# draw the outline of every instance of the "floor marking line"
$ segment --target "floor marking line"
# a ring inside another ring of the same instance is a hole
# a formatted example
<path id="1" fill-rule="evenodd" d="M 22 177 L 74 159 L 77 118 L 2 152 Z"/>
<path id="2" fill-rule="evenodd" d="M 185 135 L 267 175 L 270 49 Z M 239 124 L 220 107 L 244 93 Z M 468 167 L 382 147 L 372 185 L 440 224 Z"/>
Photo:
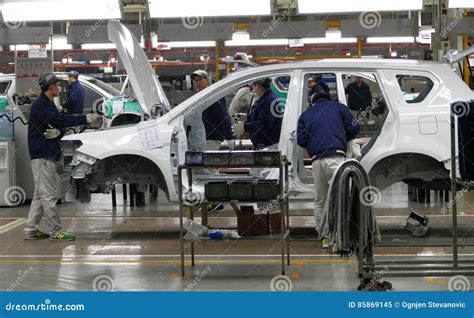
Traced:
<path id="1" fill-rule="evenodd" d="M 0 234 L 3 234 L 8 232 L 26 223 L 26 219 L 24 218 L 20 218 L 18 219 L 0 227 Z"/>

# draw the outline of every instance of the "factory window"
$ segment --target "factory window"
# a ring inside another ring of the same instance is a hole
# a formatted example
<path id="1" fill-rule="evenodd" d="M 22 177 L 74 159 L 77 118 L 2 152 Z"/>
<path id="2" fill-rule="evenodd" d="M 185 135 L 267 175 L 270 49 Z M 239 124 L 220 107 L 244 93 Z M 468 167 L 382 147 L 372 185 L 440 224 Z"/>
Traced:
<path id="1" fill-rule="evenodd" d="M 428 78 L 423 76 L 403 75 L 397 75 L 396 77 L 404 99 L 406 103 L 412 104 L 421 102 L 425 99 L 432 89 L 434 85 L 432 81 Z"/>

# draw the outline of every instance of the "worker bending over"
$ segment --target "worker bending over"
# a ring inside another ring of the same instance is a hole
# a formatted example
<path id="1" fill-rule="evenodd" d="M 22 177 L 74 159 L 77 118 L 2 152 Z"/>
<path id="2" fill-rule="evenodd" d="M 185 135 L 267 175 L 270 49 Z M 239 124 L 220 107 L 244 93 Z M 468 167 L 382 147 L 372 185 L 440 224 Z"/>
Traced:
<path id="1" fill-rule="evenodd" d="M 312 159 L 312 168 L 315 187 L 315 196 L 314 213 L 316 225 L 316 230 L 320 233 L 323 213 L 331 180 L 338 166 L 343 162 L 345 158 L 348 140 L 354 139 L 359 133 L 359 126 L 347 106 L 331 99 L 324 90 L 320 89 L 315 91 L 312 100 L 313 106 L 301 114 L 298 121 L 297 132 L 297 142 L 299 146 L 306 148 Z"/>
<path id="2" fill-rule="evenodd" d="M 96 123 L 100 118 L 95 114 L 81 115 L 72 115 L 60 113 L 53 101 L 59 94 L 59 79 L 52 73 L 45 73 L 40 76 L 39 83 L 41 94 L 33 103 L 31 107 L 28 129 L 28 143 L 35 186 L 34 194 L 31 204 L 25 228 L 25 239 L 30 240 L 48 238 L 52 240 L 69 241 L 75 239 L 75 235 L 63 232 L 57 206 L 59 187 L 59 178 L 58 171 L 62 157 L 59 141 L 67 127 Z M 39 224 L 44 214 L 47 218 L 50 228 L 49 234 L 39 231 Z"/>

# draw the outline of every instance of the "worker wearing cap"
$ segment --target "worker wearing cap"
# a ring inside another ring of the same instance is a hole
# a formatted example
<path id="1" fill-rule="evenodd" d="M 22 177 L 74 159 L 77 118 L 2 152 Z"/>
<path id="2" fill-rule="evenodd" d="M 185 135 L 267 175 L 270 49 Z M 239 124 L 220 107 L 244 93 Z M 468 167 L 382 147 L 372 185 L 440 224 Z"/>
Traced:
<path id="1" fill-rule="evenodd" d="M 69 91 L 68 97 L 63 109 L 69 114 L 83 114 L 84 106 L 85 91 L 78 79 L 79 73 L 76 71 L 71 71 L 68 73 Z"/>
<path id="2" fill-rule="evenodd" d="M 48 238 L 52 240 L 68 241 L 76 239 L 74 235 L 63 232 L 56 204 L 58 199 L 59 176 L 57 170 L 62 157 L 59 141 L 67 127 L 96 123 L 99 119 L 96 114 L 80 115 L 72 115 L 59 113 L 53 101 L 59 94 L 59 80 L 54 73 L 45 73 L 40 76 L 39 83 L 41 94 L 33 103 L 31 107 L 28 128 L 28 143 L 35 186 L 34 194 L 25 228 L 25 239 L 30 240 Z M 49 234 L 39 231 L 39 224 L 43 215 L 47 218 L 50 228 Z"/>
<path id="3" fill-rule="evenodd" d="M 279 100 L 275 94 L 271 89 L 271 78 L 267 78 L 253 82 L 253 88 L 257 98 L 251 107 L 250 111 L 245 122 L 241 121 L 237 122 L 232 128 L 234 135 L 239 139 L 245 132 L 250 134 L 250 138 L 255 149 L 260 149 L 264 148 L 269 149 L 277 149 L 280 136 L 283 114 Z"/>
<path id="4" fill-rule="evenodd" d="M 231 120 L 228 113 L 225 99 L 221 98 L 202 112 L 202 120 L 204 125 L 206 136 L 206 141 L 205 150 L 218 150 L 223 140 L 233 140 L 233 136 L 231 130 Z M 207 72 L 203 70 L 197 70 L 191 74 L 191 78 L 198 91 L 205 89 L 209 85 Z"/>
<path id="5" fill-rule="evenodd" d="M 297 130 L 297 144 L 303 148 L 306 148 L 308 153 L 312 159 L 312 167 L 315 189 L 315 197 L 314 212 L 317 232 L 320 232 L 326 200 L 331 180 L 338 166 L 344 161 L 347 147 L 348 140 L 354 139 L 359 133 L 359 126 L 347 106 L 336 101 L 330 99 L 328 94 L 322 89 L 317 89 L 313 95 L 312 100 L 312 107 L 302 113 L 298 121 Z"/>
<path id="6" fill-rule="evenodd" d="M 317 89 L 321 89 L 326 92 L 326 93 L 329 97 L 330 91 L 330 90 L 326 83 L 322 80 L 322 76 L 320 75 L 315 75 L 317 76 L 312 76 L 308 78 L 308 87 L 310 90 L 309 96 L 311 99 L 311 96 L 315 93 Z"/>

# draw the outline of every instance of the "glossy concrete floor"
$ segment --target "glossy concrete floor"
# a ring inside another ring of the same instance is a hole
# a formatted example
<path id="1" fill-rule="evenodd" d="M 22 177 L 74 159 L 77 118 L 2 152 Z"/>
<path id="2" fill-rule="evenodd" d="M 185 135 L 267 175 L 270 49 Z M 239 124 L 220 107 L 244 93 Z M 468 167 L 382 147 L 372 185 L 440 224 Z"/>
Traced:
<path id="1" fill-rule="evenodd" d="M 311 215 L 311 203 L 291 204 L 291 242 L 292 264 L 288 267 L 285 279 L 277 276 L 281 274 L 279 242 L 274 240 L 236 241 L 203 241 L 196 244 L 196 267 L 191 267 L 187 259 L 185 278 L 180 276 L 178 207 L 174 204 L 169 204 L 161 194 L 157 200 L 152 200 L 144 207 L 130 209 L 123 200 L 118 200 L 118 206 L 112 210 L 110 196 L 97 194 L 89 204 L 64 203 L 60 209 L 65 229 L 76 234 L 78 238 L 75 242 L 23 241 L 23 228 L 28 209 L 28 205 L 0 209 L 0 290 L 112 290 L 124 291 L 155 290 L 159 291 L 250 290 L 266 291 L 290 286 L 293 291 L 319 291 L 356 290 L 358 284 L 356 258 L 343 259 L 319 248 Z M 412 202 L 408 199 L 406 186 L 397 184 L 382 192 L 382 199 L 375 208 L 383 237 L 382 246 L 376 249 L 377 260 L 425 259 L 427 264 L 434 263 L 440 258 L 449 259 L 451 251 L 451 216 L 441 213 L 445 203 L 434 195 L 429 205 Z M 381 278 L 391 282 L 396 290 L 448 290 L 453 275 L 445 277 L 389 277 Z M 459 234 L 461 244 L 474 244 L 474 234 L 472 230 L 474 218 L 474 206 L 469 198 L 459 200 Z M 415 239 L 403 230 L 403 224 L 411 209 L 428 215 L 431 223 L 427 237 Z M 210 225 L 215 228 L 232 228 L 236 222 L 233 212 L 228 206 L 224 212 L 210 218 Z M 459 248 L 462 259 L 474 257 L 474 249 L 468 246 Z M 464 277 L 464 282 L 474 287 L 474 277 Z"/>

